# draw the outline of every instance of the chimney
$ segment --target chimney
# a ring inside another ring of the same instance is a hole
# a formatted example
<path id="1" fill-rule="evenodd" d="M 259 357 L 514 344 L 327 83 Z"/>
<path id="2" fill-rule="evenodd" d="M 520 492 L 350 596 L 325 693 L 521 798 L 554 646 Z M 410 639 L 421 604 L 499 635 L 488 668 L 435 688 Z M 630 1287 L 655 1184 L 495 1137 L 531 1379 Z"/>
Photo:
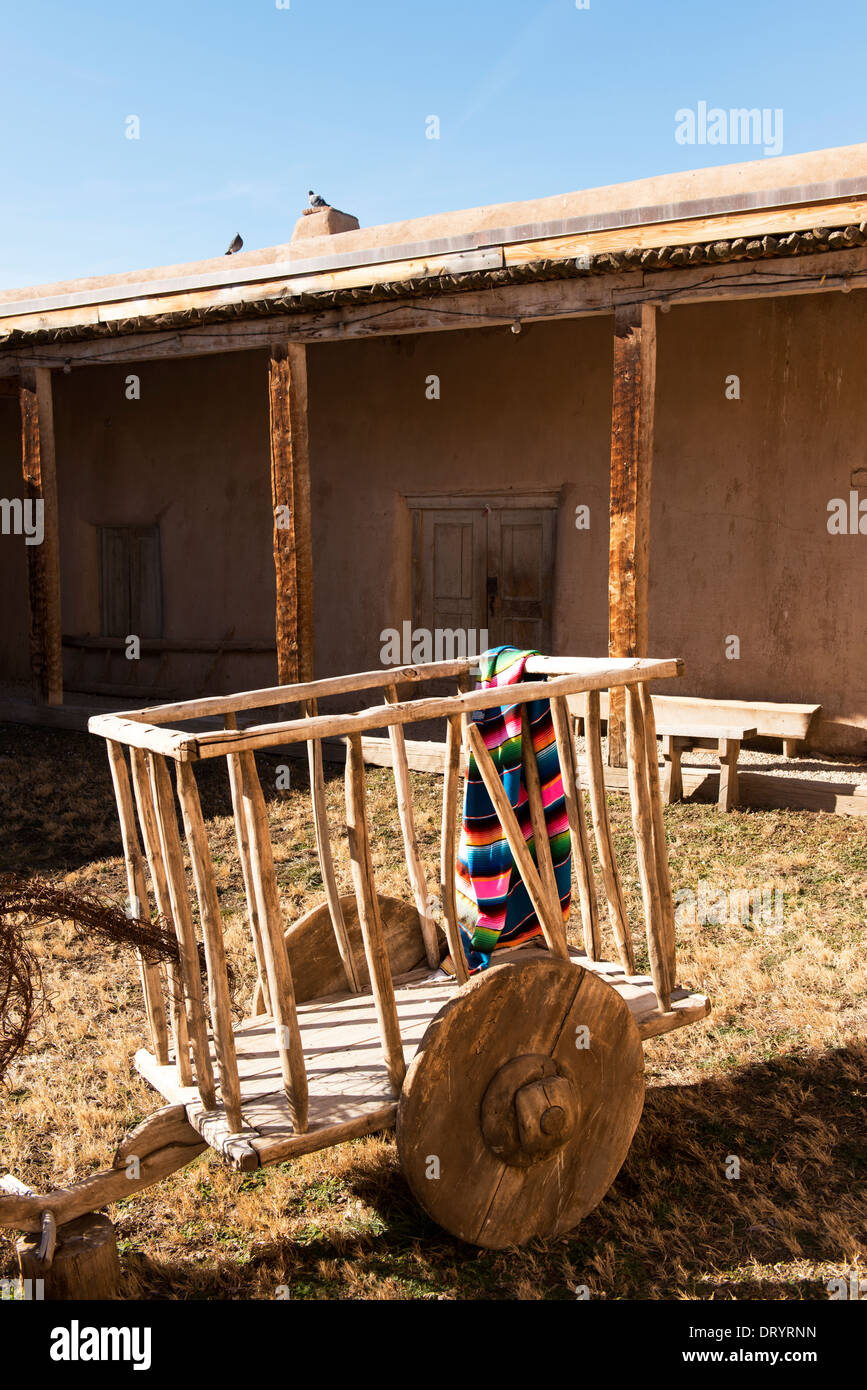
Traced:
<path id="1" fill-rule="evenodd" d="M 305 239 L 336 234 L 359 229 L 360 224 L 357 217 L 328 206 L 320 208 L 305 208 L 294 229 L 292 243 Z"/>

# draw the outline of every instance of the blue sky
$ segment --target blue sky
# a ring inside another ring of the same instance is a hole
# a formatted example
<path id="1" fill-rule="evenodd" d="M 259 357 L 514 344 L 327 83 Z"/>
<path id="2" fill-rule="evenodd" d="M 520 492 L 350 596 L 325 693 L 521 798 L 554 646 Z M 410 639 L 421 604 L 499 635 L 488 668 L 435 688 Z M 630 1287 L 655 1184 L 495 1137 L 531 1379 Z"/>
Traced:
<path id="1" fill-rule="evenodd" d="M 1 0 L 0 106 L 2 110 L 0 286 L 17 286 L 198 259 L 221 253 L 238 230 L 248 250 L 288 240 L 311 186 L 367 225 L 456 208 L 529 198 L 688 168 L 763 157 L 761 147 L 677 144 L 675 112 L 699 105 L 783 109 L 784 154 L 867 140 L 864 104 L 867 3 L 850 0 L 823 7 L 812 0 L 731 0 L 717 5 L 676 0 L 591 0 L 583 10 L 572 0 L 297 0 L 280 10 L 277 0 L 77 0 Z M 439 116 L 440 139 L 426 139 L 426 119 Z M 140 139 L 125 138 L 130 115 L 140 118 Z"/>

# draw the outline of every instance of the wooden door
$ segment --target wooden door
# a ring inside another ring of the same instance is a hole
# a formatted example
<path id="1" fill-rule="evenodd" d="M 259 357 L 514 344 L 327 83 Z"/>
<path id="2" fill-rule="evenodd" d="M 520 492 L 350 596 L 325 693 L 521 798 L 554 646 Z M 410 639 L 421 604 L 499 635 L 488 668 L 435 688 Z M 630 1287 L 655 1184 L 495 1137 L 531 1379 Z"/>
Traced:
<path id="1" fill-rule="evenodd" d="M 458 630 L 475 634 L 480 651 L 487 632 L 487 646 L 507 644 L 549 651 L 551 642 L 556 505 L 523 505 L 513 495 L 506 501 L 490 495 L 486 498 L 466 499 L 466 505 L 426 499 L 415 504 L 415 625 L 429 631 Z"/>
<path id="2" fill-rule="evenodd" d="M 159 531 L 157 526 L 105 526 L 100 528 L 101 545 L 100 572 L 102 635 L 125 637 L 132 634 L 142 637 L 158 637 L 162 635 L 162 605 Z"/>
<path id="3" fill-rule="evenodd" d="M 493 508 L 488 517 L 487 558 L 487 625 L 490 646 L 505 644 L 550 653 L 552 636 L 552 607 L 555 513 L 552 509 Z"/>
<path id="4" fill-rule="evenodd" d="M 421 512 L 420 539 L 417 575 L 420 581 L 418 610 L 420 625 L 432 633 L 438 630 L 479 630 L 485 628 L 485 517 L 479 509 L 426 509 Z"/>

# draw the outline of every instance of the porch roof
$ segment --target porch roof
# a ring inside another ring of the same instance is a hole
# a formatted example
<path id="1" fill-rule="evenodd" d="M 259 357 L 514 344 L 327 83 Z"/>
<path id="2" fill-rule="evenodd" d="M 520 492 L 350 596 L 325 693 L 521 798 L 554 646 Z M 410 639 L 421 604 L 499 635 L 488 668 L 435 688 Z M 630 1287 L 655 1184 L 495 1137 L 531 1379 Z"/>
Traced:
<path id="1" fill-rule="evenodd" d="M 0 292 L 0 354 L 27 344 L 52 343 L 334 307 L 528 282 L 582 277 L 622 271 L 653 271 L 844 250 L 867 245 L 867 143 L 846 147 L 663 176 L 527 202 L 496 205 L 301 240 L 261 250 L 185 264 Z"/>

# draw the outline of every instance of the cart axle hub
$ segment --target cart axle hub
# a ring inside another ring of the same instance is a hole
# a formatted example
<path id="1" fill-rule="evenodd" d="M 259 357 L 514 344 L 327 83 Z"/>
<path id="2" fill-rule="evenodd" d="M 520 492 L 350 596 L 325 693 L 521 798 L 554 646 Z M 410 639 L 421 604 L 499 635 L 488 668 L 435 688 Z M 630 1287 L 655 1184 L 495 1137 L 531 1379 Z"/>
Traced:
<path id="1" fill-rule="evenodd" d="M 501 1159 L 512 1166 L 529 1167 L 552 1156 L 566 1144 L 577 1123 L 578 1109 L 574 1086 L 552 1058 L 539 1054 L 530 1054 L 512 1060 L 499 1069 L 489 1084 L 481 1104 L 481 1128 L 486 1144 Z"/>

